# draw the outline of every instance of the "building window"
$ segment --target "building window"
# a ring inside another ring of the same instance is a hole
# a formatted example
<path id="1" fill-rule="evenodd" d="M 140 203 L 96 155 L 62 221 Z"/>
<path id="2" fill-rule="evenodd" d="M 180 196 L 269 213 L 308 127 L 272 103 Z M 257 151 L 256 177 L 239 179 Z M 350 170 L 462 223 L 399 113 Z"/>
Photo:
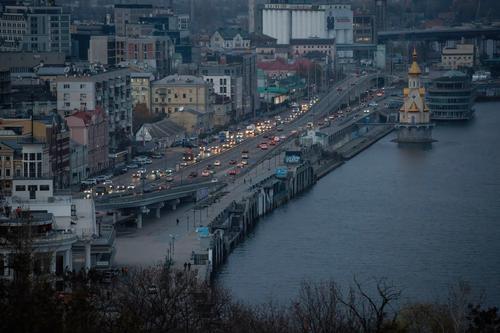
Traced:
<path id="1" fill-rule="evenodd" d="M 19 192 L 22 191 L 26 191 L 26 186 L 24 185 L 16 185 L 15 190 Z"/>
<path id="2" fill-rule="evenodd" d="M 50 189 L 49 185 L 40 185 L 40 191 L 49 191 Z"/>
<path id="3" fill-rule="evenodd" d="M 69 89 L 70 88 L 70 84 L 64 84 L 63 87 L 65 89 Z"/>
<path id="4" fill-rule="evenodd" d="M 11 170 L 10 169 L 6 169 L 5 172 L 6 177 L 10 177 L 11 175 Z"/>

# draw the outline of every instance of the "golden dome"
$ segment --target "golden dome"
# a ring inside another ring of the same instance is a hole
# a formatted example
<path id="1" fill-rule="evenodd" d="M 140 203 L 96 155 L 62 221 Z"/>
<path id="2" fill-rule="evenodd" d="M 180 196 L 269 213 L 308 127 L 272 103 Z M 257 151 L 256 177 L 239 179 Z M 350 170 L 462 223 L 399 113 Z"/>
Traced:
<path id="1" fill-rule="evenodd" d="M 412 56 L 413 57 L 413 61 L 410 67 L 408 74 L 413 75 L 419 75 L 421 74 L 421 70 L 417 62 L 417 56 L 416 49 L 414 48 Z"/>

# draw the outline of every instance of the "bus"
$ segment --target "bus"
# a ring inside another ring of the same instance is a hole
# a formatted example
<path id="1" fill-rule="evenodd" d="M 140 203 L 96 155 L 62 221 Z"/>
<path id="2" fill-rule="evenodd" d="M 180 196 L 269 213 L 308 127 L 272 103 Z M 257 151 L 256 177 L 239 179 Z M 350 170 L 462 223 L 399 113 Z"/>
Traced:
<path id="1" fill-rule="evenodd" d="M 192 149 L 189 149 L 185 151 L 182 156 L 182 161 L 186 163 L 186 164 L 190 164 L 194 163 L 195 159 L 194 158 L 194 152 L 193 154 Z"/>

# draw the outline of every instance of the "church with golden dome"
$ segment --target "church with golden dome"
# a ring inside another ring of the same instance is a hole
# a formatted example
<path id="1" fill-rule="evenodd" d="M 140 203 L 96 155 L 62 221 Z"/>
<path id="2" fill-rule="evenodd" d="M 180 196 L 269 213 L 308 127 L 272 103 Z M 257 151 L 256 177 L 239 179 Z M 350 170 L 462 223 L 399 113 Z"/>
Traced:
<path id="1" fill-rule="evenodd" d="M 404 99 L 403 105 L 399 111 L 399 122 L 396 126 L 397 132 L 397 141 L 403 143 L 409 143 L 432 142 L 432 129 L 433 125 L 431 122 L 430 110 L 425 103 L 425 88 L 421 86 L 420 76 L 422 72 L 417 62 L 417 54 L 414 48 L 413 55 L 413 61 L 408 72 L 408 87 L 404 89 L 403 93 Z"/>

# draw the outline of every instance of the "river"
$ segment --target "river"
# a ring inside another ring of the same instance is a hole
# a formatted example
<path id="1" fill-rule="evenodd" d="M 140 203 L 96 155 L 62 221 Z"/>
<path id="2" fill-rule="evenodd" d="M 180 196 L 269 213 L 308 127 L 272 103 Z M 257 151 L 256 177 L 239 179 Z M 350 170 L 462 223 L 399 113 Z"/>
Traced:
<path id="1" fill-rule="evenodd" d="M 468 281 L 477 292 L 484 290 L 487 303 L 500 305 L 500 103 L 476 103 L 476 118 L 466 123 L 438 123 L 433 132 L 436 142 L 430 147 L 400 147 L 392 141 L 395 132 L 384 138 L 319 181 L 313 188 L 261 220 L 249 238 L 234 250 L 218 275 L 218 282 L 230 290 L 237 299 L 253 303 L 261 303 L 271 298 L 282 302 L 294 297 L 302 280 L 307 279 L 318 280 L 333 279 L 342 286 L 347 286 L 355 276 L 362 281 L 368 281 L 374 277 L 385 277 L 403 290 L 403 300 L 430 301 L 445 297 L 449 286 L 461 280 Z"/>

